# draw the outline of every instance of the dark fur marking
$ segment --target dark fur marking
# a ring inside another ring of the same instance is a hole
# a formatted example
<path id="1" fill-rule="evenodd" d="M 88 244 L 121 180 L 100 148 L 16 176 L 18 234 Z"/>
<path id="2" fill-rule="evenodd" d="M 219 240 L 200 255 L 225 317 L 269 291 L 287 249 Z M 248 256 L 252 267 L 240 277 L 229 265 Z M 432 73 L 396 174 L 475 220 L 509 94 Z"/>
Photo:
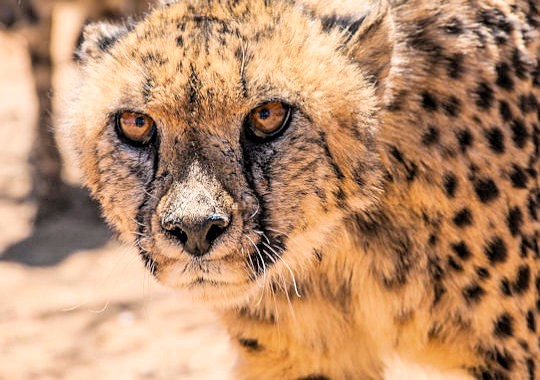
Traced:
<path id="1" fill-rule="evenodd" d="M 330 380 L 330 378 L 324 375 L 318 374 L 313 374 L 307 376 L 298 378 L 297 380 Z"/>
<path id="2" fill-rule="evenodd" d="M 536 332 L 536 318 L 534 315 L 534 311 L 530 310 L 527 312 L 527 316 L 525 317 L 527 321 L 527 328 L 532 332 Z"/>
<path id="3" fill-rule="evenodd" d="M 423 91 L 421 95 L 422 99 L 421 98 L 422 107 L 428 111 L 436 111 L 438 108 L 438 102 L 436 98 L 430 93 L 427 91 Z"/>
<path id="4" fill-rule="evenodd" d="M 435 15 L 421 19 L 416 22 L 414 29 L 410 31 L 409 40 L 410 46 L 429 55 L 429 56 L 434 62 L 440 59 L 443 51 L 442 46 L 433 40 L 433 35 L 436 35 L 436 31 L 432 29 L 437 23 L 438 19 Z"/>
<path id="5" fill-rule="evenodd" d="M 416 176 L 417 172 L 417 165 L 413 162 L 406 159 L 404 157 L 402 153 L 397 147 L 393 146 L 391 146 L 390 154 L 394 157 L 396 161 L 402 165 L 404 167 L 407 174 L 406 178 L 409 182 L 413 180 Z"/>
<path id="6" fill-rule="evenodd" d="M 474 180 L 474 188 L 477 195 L 481 202 L 486 203 L 490 202 L 498 198 L 499 194 L 499 190 L 497 186 L 493 180 L 489 178 L 485 178 L 481 179 Z"/>
<path id="7" fill-rule="evenodd" d="M 463 272 L 463 268 L 452 256 L 448 256 L 447 259 L 447 263 L 449 268 L 457 272 Z"/>
<path id="8" fill-rule="evenodd" d="M 333 171 L 337 178 L 341 180 L 345 178 L 344 174 L 336 163 L 334 158 L 329 149 L 327 140 L 325 132 L 321 131 L 319 133 L 320 140 L 320 144 L 319 145 L 323 147 L 325 154 L 328 159 Z"/>
<path id="9" fill-rule="evenodd" d="M 429 146 L 435 144 L 439 141 L 440 135 L 439 131 L 436 127 L 432 126 L 429 126 L 422 136 L 422 143 L 427 146 Z"/>
<path id="10" fill-rule="evenodd" d="M 512 120 L 513 116 L 509 105 L 507 101 L 503 100 L 502 99 L 499 103 L 499 111 L 501 116 L 503 120 L 508 122 L 508 121 Z"/>
<path id="11" fill-rule="evenodd" d="M 362 24 L 365 18 L 364 17 L 356 19 L 350 17 L 342 16 L 333 15 L 329 16 L 325 16 L 321 18 L 322 27 L 323 31 L 327 32 L 334 28 L 338 28 L 343 31 L 347 32 L 348 35 L 344 43 L 347 43 L 358 30 Z"/>
<path id="12" fill-rule="evenodd" d="M 528 178 L 526 173 L 522 168 L 515 164 L 514 164 L 511 172 L 510 173 L 510 177 L 512 184 L 513 188 L 525 189 L 527 188 Z"/>
<path id="13" fill-rule="evenodd" d="M 486 291 L 480 286 L 476 283 L 474 283 L 464 288 L 462 294 L 468 304 L 477 304 L 486 293 Z"/>
<path id="14" fill-rule="evenodd" d="M 515 364 L 515 360 L 511 354 L 505 350 L 501 351 L 497 349 L 493 349 L 493 350 L 486 352 L 486 356 L 491 360 L 495 361 L 497 363 L 503 368 L 506 370 L 511 370 Z"/>
<path id="15" fill-rule="evenodd" d="M 465 129 L 466 130 L 461 130 L 457 132 L 456 136 L 462 152 L 466 152 L 468 148 L 472 146 L 473 141 L 473 137 L 469 130 Z"/>
<path id="16" fill-rule="evenodd" d="M 512 138 L 515 144 L 518 148 L 523 148 L 525 145 L 529 137 L 529 134 L 525 125 L 522 119 L 516 119 L 512 122 L 511 126 L 512 134 Z"/>
<path id="17" fill-rule="evenodd" d="M 534 380 L 536 379 L 535 372 L 536 374 L 535 368 L 536 368 L 534 360 L 531 358 L 527 358 L 526 361 L 527 371 L 528 369 L 529 380 Z"/>
<path id="18" fill-rule="evenodd" d="M 511 208 L 508 213 L 507 216 L 506 220 L 508 228 L 512 236 L 517 236 L 519 234 L 521 227 L 523 223 L 523 214 L 520 208 L 516 206 L 516 207 Z"/>
<path id="19" fill-rule="evenodd" d="M 463 33 L 464 33 L 464 26 L 462 21 L 456 17 L 452 17 L 447 23 L 443 25 L 443 29 L 447 34 L 452 35 L 459 35 Z"/>
<path id="20" fill-rule="evenodd" d="M 507 313 L 504 313 L 495 320 L 494 325 L 494 332 L 493 330 L 495 336 L 502 339 L 507 338 L 513 336 L 513 319 L 511 315 Z"/>
<path id="21" fill-rule="evenodd" d="M 513 289 L 515 293 L 520 294 L 524 293 L 529 289 L 531 277 L 530 269 L 528 265 L 523 265 L 518 268 L 517 276 L 513 284 Z"/>
<path id="22" fill-rule="evenodd" d="M 472 215 L 469 209 L 467 208 L 463 208 L 463 209 L 457 212 L 454 216 L 452 220 L 455 225 L 461 228 L 468 226 L 472 224 Z"/>
<path id="23" fill-rule="evenodd" d="M 514 81 L 511 76 L 510 72 L 511 70 L 509 66 L 505 61 L 501 63 L 497 64 L 495 68 L 497 76 L 496 80 L 496 84 L 500 87 L 506 90 L 510 91 L 514 89 Z"/>
<path id="24" fill-rule="evenodd" d="M 505 152 L 504 135 L 501 129 L 497 127 L 494 127 L 484 132 L 488 141 L 490 149 L 496 153 L 501 154 Z"/>
<path id="25" fill-rule="evenodd" d="M 486 279 L 490 277 L 490 273 L 489 273 L 488 269 L 487 269 L 483 267 L 476 267 L 475 270 L 476 273 L 480 279 Z"/>
<path id="26" fill-rule="evenodd" d="M 461 107 L 461 103 L 459 99 L 458 99 L 454 96 L 450 96 L 447 100 L 442 102 L 441 105 L 443 110 L 445 114 L 451 117 L 456 117 L 459 113 Z"/>
<path id="27" fill-rule="evenodd" d="M 238 341 L 240 345 L 253 352 L 257 351 L 261 351 L 263 348 L 259 343 L 257 339 L 252 339 L 238 338 Z"/>
<path id="28" fill-rule="evenodd" d="M 443 180 L 443 186 L 448 197 L 453 198 L 455 195 L 457 189 L 458 183 L 458 181 L 456 177 L 453 173 L 448 173 L 444 175 Z"/>
<path id="29" fill-rule="evenodd" d="M 453 79 L 457 79 L 461 78 L 465 70 L 463 62 L 464 62 L 464 55 L 461 53 L 457 53 L 448 58 L 448 62 L 447 71 L 449 76 Z"/>
<path id="30" fill-rule="evenodd" d="M 484 248 L 484 252 L 489 261 L 493 264 L 505 262 L 508 256 L 508 251 L 505 242 L 501 238 L 496 236 L 489 241 Z"/>
<path id="31" fill-rule="evenodd" d="M 487 82 L 480 82 L 475 92 L 476 96 L 475 104 L 481 109 L 485 111 L 492 107 L 494 99 L 494 94 L 493 90 Z"/>
<path id="32" fill-rule="evenodd" d="M 510 282 L 508 278 L 503 278 L 500 283 L 500 289 L 503 295 L 507 296 L 511 296 L 512 295 L 512 291 Z"/>
<path id="33" fill-rule="evenodd" d="M 518 48 L 514 48 L 512 52 L 512 65 L 514 69 L 516 76 L 521 79 L 526 79 L 528 72 L 527 64 L 526 64 L 522 58 L 522 54 L 520 50 Z"/>

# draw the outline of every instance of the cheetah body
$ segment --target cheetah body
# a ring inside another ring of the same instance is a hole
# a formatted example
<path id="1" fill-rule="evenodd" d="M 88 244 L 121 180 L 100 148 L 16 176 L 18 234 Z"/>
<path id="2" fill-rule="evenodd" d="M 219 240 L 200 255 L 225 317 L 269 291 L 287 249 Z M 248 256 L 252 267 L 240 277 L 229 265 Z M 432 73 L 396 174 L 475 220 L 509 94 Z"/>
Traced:
<path id="1" fill-rule="evenodd" d="M 390 375 L 396 358 L 448 378 L 538 379 L 540 359 L 537 326 L 540 296 L 539 208 L 540 6 L 533 1 L 316 1 L 182 1 L 165 5 L 130 27 L 101 24 L 89 27 L 81 51 L 84 74 L 66 130 L 79 154 L 89 187 L 103 206 L 104 215 L 126 240 L 135 242 L 150 269 L 162 283 L 183 288 L 217 307 L 239 349 L 238 376 L 250 379 L 323 379 L 382 378 Z M 204 204 L 186 200 L 184 189 L 207 196 L 230 210 L 233 222 L 208 259 L 191 259 L 159 229 L 160 214 L 167 212 L 195 213 Z M 248 111 L 269 99 L 281 99 L 296 107 L 288 128 L 276 140 L 260 143 L 245 136 L 242 120 Z M 137 149 L 118 139 L 114 116 L 117 110 L 133 110 L 151 116 L 156 123 L 158 143 Z"/>

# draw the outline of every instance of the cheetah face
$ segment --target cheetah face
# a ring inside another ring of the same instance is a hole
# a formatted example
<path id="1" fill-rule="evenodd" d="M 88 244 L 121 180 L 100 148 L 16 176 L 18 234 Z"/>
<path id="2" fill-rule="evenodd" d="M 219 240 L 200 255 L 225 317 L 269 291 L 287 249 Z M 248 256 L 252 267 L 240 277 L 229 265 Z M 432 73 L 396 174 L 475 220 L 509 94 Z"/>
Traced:
<path id="1" fill-rule="evenodd" d="M 349 55 L 343 40 L 351 40 L 351 30 L 326 27 L 298 5 L 275 2 L 271 7 L 255 0 L 250 6 L 215 2 L 195 7 L 184 1 L 157 10 L 131 29 L 103 24 L 87 27 L 81 51 L 83 74 L 68 128 L 85 172 L 88 186 L 102 205 L 104 216 L 125 240 L 135 243 L 148 267 L 160 281 L 174 287 L 190 289 L 197 297 L 219 304 L 238 304 L 274 281 L 281 281 L 317 265 L 317 252 L 331 236 L 337 223 L 348 213 L 365 211 L 375 202 L 380 191 L 380 172 L 375 141 L 377 124 L 375 86 L 367 80 L 365 71 Z"/>

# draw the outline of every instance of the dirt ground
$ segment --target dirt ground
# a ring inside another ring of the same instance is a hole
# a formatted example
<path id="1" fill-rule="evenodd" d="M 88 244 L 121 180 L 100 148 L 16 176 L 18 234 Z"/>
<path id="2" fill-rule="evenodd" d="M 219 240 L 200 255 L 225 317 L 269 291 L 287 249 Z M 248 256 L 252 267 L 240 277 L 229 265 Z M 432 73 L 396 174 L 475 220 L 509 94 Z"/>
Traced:
<path id="1" fill-rule="evenodd" d="M 111 234 L 98 217 L 95 205 L 91 204 L 77 184 L 76 170 L 68 156 L 66 178 L 72 183 L 76 206 L 64 214 L 39 226 L 32 224 L 35 207 L 28 198 L 30 188 L 27 158 L 34 130 L 36 106 L 27 53 L 20 37 L 0 33 L 0 128 L 2 139 L 0 150 L 0 379 L 227 379 L 235 360 L 225 331 L 211 311 L 191 301 L 188 296 L 177 294 L 160 286 L 147 274 L 136 252 L 111 238 Z M 68 62 L 60 66 L 57 77 L 69 77 L 72 68 Z M 69 84 L 62 81 L 58 88 Z"/>

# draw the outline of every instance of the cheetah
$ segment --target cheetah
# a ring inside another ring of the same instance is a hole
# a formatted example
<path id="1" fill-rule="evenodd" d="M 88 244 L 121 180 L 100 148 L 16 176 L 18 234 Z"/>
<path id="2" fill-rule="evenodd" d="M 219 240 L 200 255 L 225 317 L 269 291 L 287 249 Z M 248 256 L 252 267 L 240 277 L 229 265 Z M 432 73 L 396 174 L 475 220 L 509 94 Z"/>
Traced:
<path id="1" fill-rule="evenodd" d="M 539 223 L 540 7 L 535 0 L 411 0 L 407 1 L 365 0 L 187 0 L 165 2 L 139 21 L 121 25 L 102 23 L 87 26 L 80 50 L 81 80 L 71 99 L 70 114 L 63 129 L 79 157 L 89 189 L 101 205 L 105 217 L 123 239 L 136 246 L 149 271 L 163 284 L 187 291 L 197 300 L 211 305 L 222 318 L 239 353 L 237 379 L 391 379 L 393 361 L 405 362 L 427 373 L 453 379 L 540 379 L 538 321 L 540 306 Z"/>

